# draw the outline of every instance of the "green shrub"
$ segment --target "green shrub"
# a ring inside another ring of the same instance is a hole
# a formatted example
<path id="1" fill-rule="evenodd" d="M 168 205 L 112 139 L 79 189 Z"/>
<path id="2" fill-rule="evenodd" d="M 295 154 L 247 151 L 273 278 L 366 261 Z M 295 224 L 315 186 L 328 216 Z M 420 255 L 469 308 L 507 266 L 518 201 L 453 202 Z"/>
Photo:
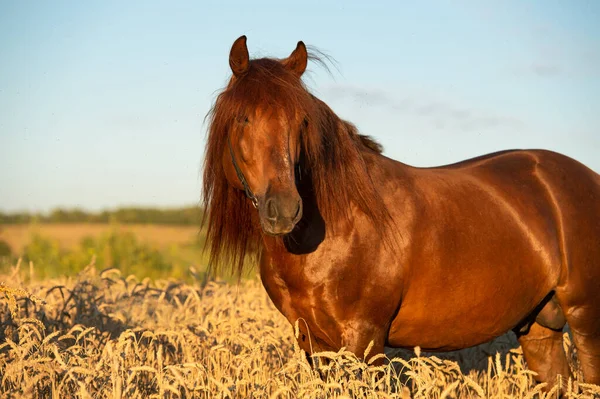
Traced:
<path id="1" fill-rule="evenodd" d="M 22 224 L 34 222 L 47 223 L 102 223 L 117 222 L 125 224 L 158 224 L 181 225 L 200 225 L 203 215 L 203 210 L 197 206 L 177 208 L 140 208 L 136 207 L 120 208 L 113 210 L 105 210 L 101 212 L 91 212 L 76 208 L 74 209 L 64 209 L 58 208 L 46 214 L 38 213 L 19 212 L 15 213 L 6 213 L 0 212 L 0 224 Z"/>
<path id="2" fill-rule="evenodd" d="M 58 241 L 44 237 L 38 234 L 34 234 L 29 244 L 24 248 L 23 261 L 28 262 L 33 262 L 38 277 L 43 278 L 77 274 L 94 259 L 96 266 L 100 269 L 114 267 L 120 270 L 124 276 L 134 274 L 140 278 L 147 277 L 155 278 L 162 277 L 168 277 L 172 270 L 172 266 L 159 251 L 146 244 L 138 242 L 134 234 L 130 232 L 119 232 L 115 229 L 97 238 L 87 237 L 82 240 L 78 248 L 70 250 L 60 248 Z"/>

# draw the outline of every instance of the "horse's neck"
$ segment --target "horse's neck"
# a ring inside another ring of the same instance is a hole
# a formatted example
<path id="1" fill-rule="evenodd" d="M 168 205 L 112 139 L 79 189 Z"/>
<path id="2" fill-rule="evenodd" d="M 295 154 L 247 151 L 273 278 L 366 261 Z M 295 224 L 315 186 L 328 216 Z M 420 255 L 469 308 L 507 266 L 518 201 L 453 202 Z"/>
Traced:
<path id="1" fill-rule="evenodd" d="M 309 176 L 305 176 L 305 179 L 298 181 L 298 189 L 303 202 L 303 215 L 296 228 L 289 234 L 283 238 L 284 252 L 295 255 L 307 254 L 315 251 L 325 238 L 326 226 L 325 222 L 319 210 L 312 186 L 312 182 Z M 374 171 L 379 169 L 374 165 L 391 160 L 366 148 L 364 150 L 365 161 Z M 272 249 L 280 254 L 283 250 L 282 245 L 267 245 L 266 250 Z M 345 219 L 342 221 L 346 223 L 349 221 Z M 334 220 L 329 223 L 336 223 Z"/>
<path id="2" fill-rule="evenodd" d="M 265 237 L 265 251 L 277 252 L 280 257 L 283 252 L 295 255 L 307 254 L 315 251 L 325 238 L 326 226 L 323 216 L 319 209 L 313 185 L 312 174 L 309 172 L 297 181 L 297 187 L 303 203 L 303 216 L 293 231 L 281 240 L 277 238 Z M 339 137 L 331 141 L 344 140 L 352 140 L 358 147 L 359 151 L 365 162 L 367 175 L 383 169 L 377 165 L 383 166 L 387 163 L 394 162 L 379 153 L 380 148 L 378 144 L 367 137 L 362 138 L 353 125 L 341 119 L 324 103 L 317 99 L 321 107 L 321 112 L 326 113 L 327 126 L 323 128 L 334 129 L 323 133 Z M 329 220 L 328 223 L 333 223 L 337 228 L 340 223 L 347 224 L 350 220 L 340 215 L 339 220 Z M 380 176 L 375 179 L 370 175 L 371 180 L 381 181 L 388 178 L 387 176 Z"/>
<path id="3" fill-rule="evenodd" d="M 303 214 L 295 229 L 283 239 L 284 244 L 288 252 L 296 255 L 309 253 L 314 251 L 325 238 L 325 222 L 318 208 L 317 202 L 312 185 L 312 179 L 309 173 L 303 177 L 297 180 L 297 187 L 303 203 Z"/>

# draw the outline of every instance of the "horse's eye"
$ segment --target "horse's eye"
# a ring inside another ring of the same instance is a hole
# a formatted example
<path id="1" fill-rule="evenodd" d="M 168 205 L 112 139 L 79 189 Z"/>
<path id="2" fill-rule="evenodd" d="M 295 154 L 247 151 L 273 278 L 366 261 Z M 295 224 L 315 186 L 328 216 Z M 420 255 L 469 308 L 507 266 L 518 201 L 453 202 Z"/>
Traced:
<path id="1" fill-rule="evenodd" d="M 303 123 L 303 127 L 306 128 L 308 127 L 308 119 L 306 118 L 304 118 Z"/>
<path id="2" fill-rule="evenodd" d="M 249 123 L 249 118 L 246 116 L 241 116 L 237 118 L 236 118 L 238 123 L 244 125 L 245 125 Z"/>

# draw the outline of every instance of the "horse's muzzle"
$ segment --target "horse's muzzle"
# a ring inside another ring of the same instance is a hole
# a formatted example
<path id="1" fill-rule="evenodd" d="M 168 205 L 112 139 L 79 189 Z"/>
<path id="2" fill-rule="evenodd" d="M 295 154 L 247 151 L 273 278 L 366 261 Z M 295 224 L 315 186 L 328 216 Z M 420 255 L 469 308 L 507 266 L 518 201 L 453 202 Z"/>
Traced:
<path id="1" fill-rule="evenodd" d="M 265 233 L 274 236 L 283 235 L 291 232 L 302 216 L 302 201 L 299 196 L 287 197 L 279 195 L 272 195 L 259 203 L 259 210 L 262 228 Z"/>

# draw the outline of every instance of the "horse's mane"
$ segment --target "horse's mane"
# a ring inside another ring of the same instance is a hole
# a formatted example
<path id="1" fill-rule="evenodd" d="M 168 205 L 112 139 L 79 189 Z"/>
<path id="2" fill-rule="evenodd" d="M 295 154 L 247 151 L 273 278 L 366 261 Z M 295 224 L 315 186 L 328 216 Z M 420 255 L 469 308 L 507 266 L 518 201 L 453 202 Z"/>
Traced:
<path id="1" fill-rule="evenodd" d="M 301 173 L 310 174 L 317 203 L 329 232 L 334 220 L 349 217 L 351 207 L 356 205 L 379 228 L 388 225 L 390 216 L 370 177 L 365 162 L 364 155 L 369 152 L 380 153 L 382 149 L 378 143 L 368 136 L 359 135 L 355 126 L 342 120 L 323 102 L 310 94 L 300 79 L 285 68 L 278 60 L 265 58 L 251 60 L 247 74 L 241 78 L 232 77 L 228 85 L 218 96 L 208 115 L 209 125 L 204 164 L 203 189 L 203 203 L 206 214 L 202 224 L 207 221 L 207 245 L 210 250 L 209 268 L 228 266 L 241 274 L 247 255 L 257 255 L 262 247 L 262 232 L 257 221 L 256 211 L 242 191 L 234 188 L 227 181 L 222 164 L 222 159 L 228 133 L 234 121 L 260 106 L 276 107 L 291 121 L 298 120 L 297 115 L 306 115 L 306 122 L 297 128 L 302 128 L 302 149 L 305 161 Z M 310 59 L 320 61 L 318 57 L 311 55 Z"/>

